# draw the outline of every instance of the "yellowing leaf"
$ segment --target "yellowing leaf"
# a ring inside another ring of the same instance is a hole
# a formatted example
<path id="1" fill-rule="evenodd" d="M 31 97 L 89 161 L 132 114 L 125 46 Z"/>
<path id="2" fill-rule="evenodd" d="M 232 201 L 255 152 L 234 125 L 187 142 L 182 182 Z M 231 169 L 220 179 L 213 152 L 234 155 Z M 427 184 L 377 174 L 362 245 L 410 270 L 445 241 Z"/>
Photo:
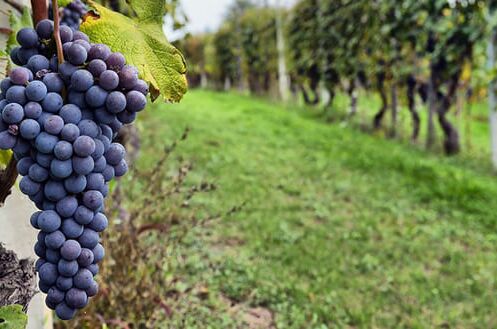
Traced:
<path id="1" fill-rule="evenodd" d="M 166 100 L 176 102 L 180 100 L 187 90 L 186 74 L 186 66 L 185 61 L 181 53 L 167 41 L 162 29 L 162 24 L 141 22 L 112 11 L 89 0 L 92 7 L 96 9 L 96 13 L 91 13 L 85 17 L 81 30 L 87 34 L 92 42 L 106 44 L 114 51 L 119 51 L 126 57 L 127 62 L 137 67 L 142 78 L 151 85 L 152 99 L 157 98 L 160 93 Z"/>

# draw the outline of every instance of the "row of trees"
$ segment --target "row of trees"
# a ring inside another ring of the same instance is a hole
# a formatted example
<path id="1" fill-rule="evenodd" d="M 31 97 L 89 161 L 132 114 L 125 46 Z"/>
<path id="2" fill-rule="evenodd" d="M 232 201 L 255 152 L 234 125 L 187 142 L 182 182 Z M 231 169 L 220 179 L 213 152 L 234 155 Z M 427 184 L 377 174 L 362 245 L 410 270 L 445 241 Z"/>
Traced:
<path id="1" fill-rule="evenodd" d="M 399 108 L 403 102 L 408 109 L 412 120 L 410 135 L 413 141 L 419 140 L 421 124 L 427 124 L 426 145 L 431 148 L 434 144 L 437 124 L 444 135 L 443 147 L 448 155 L 460 152 L 460 139 L 458 130 L 447 115 L 461 92 L 469 96 L 486 87 L 494 74 L 485 67 L 487 43 L 490 38 L 497 39 L 496 34 L 492 34 L 494 1 L 460 0 L 336 0 L 332 1 L 314 0 L 300 0 L 290 10 L 254 4 L 247 0 L 237 0 L 231 8 L 222 27 L 216 33 L 192 36 L 179 42 L 190 61 L 191 83 L 206 86 L 208 81 L 219 88 L 237 87 L 258 94 L 279 94 L 284 98 L 286 84 L 295 96 L 301 97 L 306 104 L 327 107 L 332 106 L 336 93 L 343 92 L 350 96 L 350 116 L 356 115 L 359 90 L 376 91 L 380 96 L 382 104 L 375 114 L 372 125 L 376 130 L 383 126 L 387 112 L 391 115 L 389 135 L 397 136 Z M 424 103 L 428 109 L 427 122 L 423 123 L 417 107 L 418 103 Z M 493 68 L 495 58 L 489 58 L 489 64 Z M 290 83 L 286 83 L 288 74 Z"/>

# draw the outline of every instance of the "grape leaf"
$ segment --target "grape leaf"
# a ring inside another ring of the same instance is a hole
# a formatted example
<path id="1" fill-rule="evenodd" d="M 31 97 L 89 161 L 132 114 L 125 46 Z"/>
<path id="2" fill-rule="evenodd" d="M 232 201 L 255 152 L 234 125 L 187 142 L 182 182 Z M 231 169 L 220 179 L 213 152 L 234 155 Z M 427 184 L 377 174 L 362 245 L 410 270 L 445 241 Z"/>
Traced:
<path id="1" fill-rule="evenodd" d="M 59 7 L 65 7 L 70 4 L 73 0 L 58 0 Z"/>
<path id="2" fill-rule="evenodd" d="M 11 305 L 0 308 L 0 329 L 25 329 L 27 325 L 27 318 L 26 314 L 21 310 L 23 309 L 21 305 Z"/>
<path id="3" fill-rule="evenodd" d="M 81 26 L 81 30 L 89 36 L 92 42 L 99 43 L 104 43 L 110 46 L 112 50 L 121 52 L 126 57 L 127 62 L 137 67 L 140 73 L 141 78 L 149 82 L 153 101 L 161 94 L 167 101 L 178 102 L 187 91 L 186 72 L 185 60 L 180 52 L 168 42 L 162 30 L 162 23 L 141 21 L 132 19 L 97 4 L 93 1 L 89 1 L 90 5 L 95 9 L 85 16 L 84 21 Z M 148 0 L 147 3 L 153 0 Z"/>
<path id="4" fill-rule="evenodd" d="M 154 22 L 162 24 L 163 19 L 165 12 L 167 12 L 167 0 L 127 0 L 127 2 L 131 8 L 135 13 L 139 20 L 143 22 Z"/>

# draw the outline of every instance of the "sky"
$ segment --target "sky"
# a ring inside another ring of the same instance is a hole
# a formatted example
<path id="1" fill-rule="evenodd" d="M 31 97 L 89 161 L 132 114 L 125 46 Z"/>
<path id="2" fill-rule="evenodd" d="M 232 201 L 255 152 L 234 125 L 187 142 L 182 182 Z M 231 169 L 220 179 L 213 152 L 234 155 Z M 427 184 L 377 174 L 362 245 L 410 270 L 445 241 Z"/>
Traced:
<path id="1" fill-rule="evenodd" d="M 220 25 L 226 13 L 227 9 L 233 0 L 181 0 L 181 6 L 189 19 L 189 23 L 187 27 L 187 31 L 193 33 L 193 34 L 198 33 L 215 31 Z M 165 27 L 166 34 L 170 40 L 174 40 L 180 38 L 185 32 L 176 33 Z M 279 1 L 280 4 L 288 6 L 295 2 L 297 0 L 268 0 L 268 4 L 275 4 Z"/>

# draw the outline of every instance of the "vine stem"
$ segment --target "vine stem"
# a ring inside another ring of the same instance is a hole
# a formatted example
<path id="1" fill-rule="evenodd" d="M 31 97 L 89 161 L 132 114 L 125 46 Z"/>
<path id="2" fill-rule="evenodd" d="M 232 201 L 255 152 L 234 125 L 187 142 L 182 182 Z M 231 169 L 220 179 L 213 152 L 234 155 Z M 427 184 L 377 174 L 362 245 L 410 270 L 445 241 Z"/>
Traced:
<path id="1" fill-rule="evenodd" d="M 48 18 L 48 4 L 46 0 L 31 0 L 31 4 L 33 15 L 32 20 L 33 18 L 34 27 L 40 21 Z"/>
<path id="2" fill-rule="evenodd" d="M 54 0 L 52 1 L 54 24 L 54 37 L 56 44 L 57 52 L 57 56 L 59 65 L 63 63 L 64 59 L 62 43 L 60 35 L 60 18 L 59 13 L 58 0 Z"/>

